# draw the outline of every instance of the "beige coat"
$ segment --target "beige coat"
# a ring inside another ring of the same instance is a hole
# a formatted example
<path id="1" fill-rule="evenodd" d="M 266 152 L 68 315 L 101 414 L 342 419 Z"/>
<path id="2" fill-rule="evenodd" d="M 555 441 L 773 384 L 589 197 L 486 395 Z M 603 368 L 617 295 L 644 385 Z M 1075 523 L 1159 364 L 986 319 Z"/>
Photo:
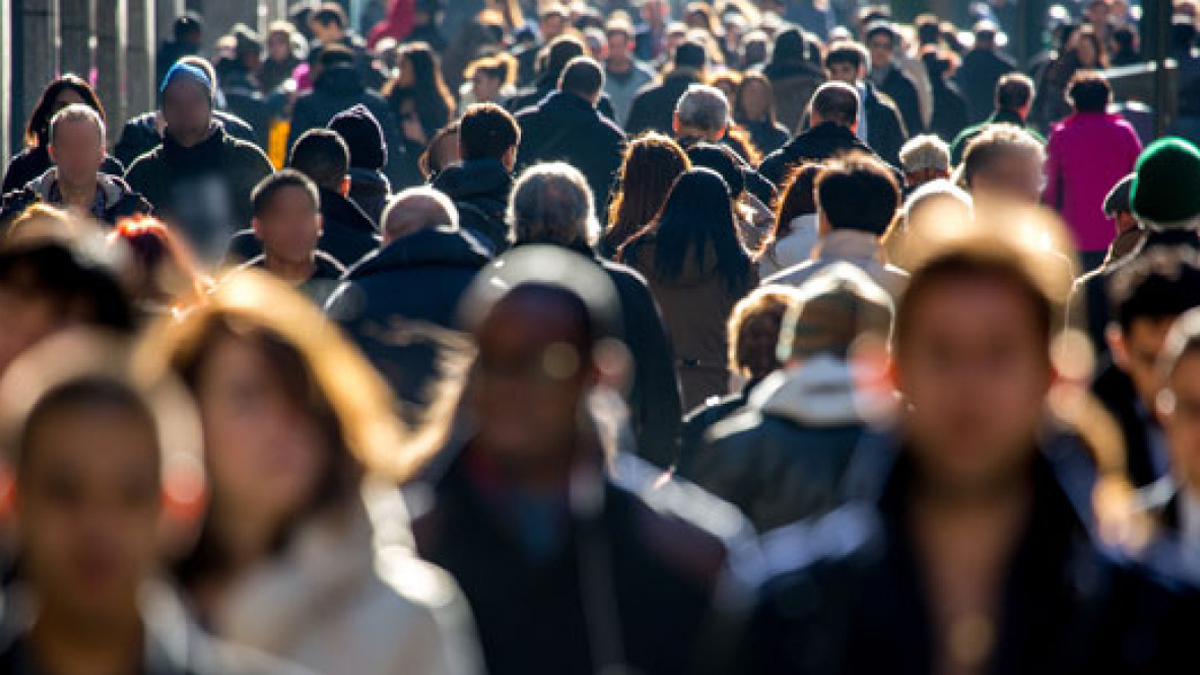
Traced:
<path id="1" fill-rule="evenodd" d="M 415 557 L 406 511 L 397 488 L 367 480 L 361 498 L 344 511 L 326 515 L 302 529 L 281 558 L 248 575 L 232 587 L 213 618 L 214 630 L 222 637 L 272 654 L 326 675 L 474 675 L 483 671 L 470 610 L 458 587 L 446 572 Z"/>

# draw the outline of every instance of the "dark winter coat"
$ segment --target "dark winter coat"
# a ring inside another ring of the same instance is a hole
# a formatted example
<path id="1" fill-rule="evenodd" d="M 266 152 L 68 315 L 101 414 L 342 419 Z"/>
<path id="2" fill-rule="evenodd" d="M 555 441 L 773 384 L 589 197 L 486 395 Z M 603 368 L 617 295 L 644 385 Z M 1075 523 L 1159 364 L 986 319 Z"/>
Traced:
<path id="1" fill-rule="evenodd" d="M 776 114 L 780 123 L 792 134 L 797 130 L 814 93 L 826 79 L 820 69 L 805 61 L 797 61 L 781 64 L 768 65 L 763 68 L 763 74 L 769 78 L 774 92 Z M 764 154 L 770 151 L 763 149 Z"/>
<path id="2" fill-rule="evenodd" d="M 660 83 L 647 84 L 635 97 L 624 130 L 632 137 L 650 129 L 669 136 L 673 135 L 673 116 L 677 102 L 692 84 L 699 82 L 699 77 L 695 72 L 688 69 L 680 69 L 669 75 Z"/>
<path id="3" fill-rule="evenodd" d="M 512 175 L 499 159 L 488 159 L 468 160 L 447 167 L 434 178 L 432 186 L 451 198 L 459 211 L 459 225 L 471 232 L 495 254 L 508 248 L 508 228 L 505 217 L 509 196 L 513 183 Z"/>
<path id="4" fill-rule="evenodd" d="M 598 466 L 571 482 L 586 485 L 596 497 L 595 505 L 583 510 L 564 493 L 539 499 L 510 488 L 479 449 L 468 445 L 433 485 L 432 508 L 414 519 L 413 530 L 420 555 L 450 572 L 464 592 L 478 625 L 487 671 L 493 675 L 552 675 L 605 672 L 619 664 L 629 667 L 612 670 L 659 675 L 694 673 L 709 637 L 706 629 L 715 604 L 715 591 L 729 541 L 716 534 L 715 523 L 738 523 L 736 512 L 694 488 L 673 481 L 655 490 L 650 487 L 662 473 L 625 454 L 618 458 L 611 477 L 602 476 Z M 549 546 L 535 547 L 528 523 L 535 514 L 553 523 Z"/>
<path id="5" fill-rule="evenodd" d="M 351 180 L 349 198 L 378 226 L 382 217 L 382 213 L 391 194 L 391 185 L 387 177 L 380 170 L 350 166 L 349 176 Z"/>
<path id="6" fill-rule="evenodd" d="M 121 136 L 113 151 L 114 157 L 126 167 L 130 167 L 140 156 L 153 150 L 163 142 L 163 135 L 159 133 L 156 121 L 158 113 L 152 111 L 131 118 L 122 126 Z M 230 113 L 216 109 L 213 113 L 213 120 L 219 123 L 231 137 L 258 146 L 260 130 L 254 129 L 245 121 Z"/>
<path id="7" fill-rule="evenodd" d="M 1162 477 L 1169 464 L 1169 458 L 1165 454 L 1165 444 L 1156 451 L 1151 441 L 1153 435 L 1161 437 L 1162 431 L 1152 412 L 1141 401 L 1132 381 L 1127 374 L 1109 360 L 1100 369 L 1092 385 L 1092 392 L 1119 425 L 1126 454 L 1125 460 L 1128 477 L 1135 487 L 1147 486 Z"/>
<path id="8" fill-rule="evenodd" d="M 314 266 L 313 271 L 309 278 L 295 286 L 298 291 L 319 307 L 323 307 L 336 289 L 340 280 L 347 270 L 334 258 L 328 254 L 318 250 L 314 256 Z M 259 255 L 247 261 L 231 272 L 235 275 L 238 271 L 250 269 L 259 269 L 265 271 L 266 261 L 265 255 Z"/>
<path id="9" fill-rule="evenodd" d="M 961 163 L 967 147 L 973 139 L 983 132 L 991 124 L 1010 124 L 1024 129 L 1040 142 L 1045 143 L 1045 139 L 1035 130 L 1026 126 L 1026 121 L 1015 112 L 1006 110 L 997 110 L 992 115 L 988 116 L 981 122 L 968 127 L 962 130 L 953 141 L 951 145 L 951 162 L 956 165 Z"/>
<path id="10" fill-rule="evenodd" d="M 367 89 L 363 82 L 359 69 L 349 64 L 328 68 L 317 78 L 311 91 L 299 96 L 294 104 L 287 144 L 289 151 L 303 132 L 316 128 L 324 128 L 334 116 L 358 104 L 365 106 L 377 120 L 384 133 L 384 138 L 388 148 L 388 161 L 385 172 L 393 182 L 397 182 L 401 164 L 405 160 L 404 145 L 400 132 L 400 127 L 386 101 L 379 95 Z"/>
<path id="11" fill-rule="evenodd" d="M 864 106 L 867 122 L 867 143 L 883 160 L 894 166 L 899 166 L 899 153 L 909 136 L 901 114 L 895 103 L 888 96 L 880 94 L 869 81 L 864 83 L 866 94 L 864 98 Z"/>
<path id="12" fill-rule="evenodd" d="M 109 225 L 115 225 L 120 219 L 135 216 L 148 216 L 153 214 L 153 207 L 140 194 L 133 192 L 121 178 L 102 173 L 98 177 L 98 195 L 91 215 Z M 5 226 L 34 204 L 43 203 L 60 206 L 61 194 L 57 191 L 57 169 L 50 169 L 40 177 L 26 184 L 23 188 L 6 194 L 0 204 L 0 226 Z"/>
<path id="13" fill-rule="evenodd" d="M 845 503 L 843 479 L 867 427 L 858 406 L 852 377 L 843 362 L 826 357 L 813 359 L 797 369 L 774 373 L 754 390 L 743 409 L 713 426 L 683 476 L 711 493 L 739 507 L 759 532 L 766 532 L 811 516 L 820 515 Z"/>
<path id="14" fill-rule="evenodd" d="M 749 132 L 756 147 L 764 157 L 782 147 L 790 140 L 790 135 L 785 127 L 777 122 L 773 122 L 767 119 L 756 121 L 742 121 L 738 123 Z"/>
<path id="15" fill-rule="evenodd" d="M 939 76 L 932 78 L 933 110 L 929 128 L 929 132 L 937 135 L 944 141 L 948 143 L 953 142 L 967 125 L 968 121 L 967 104 L 957 85 Z"/>
<path id="16" fill-rule="evenodd" d="M 23 150 L 11 160 L 5 172 L 3 183 L 0 193 L 7 194 L 13 191 L 22 189 L 30 182 L 39 178 L 53 165 L 48 148 L 44 146 L 33 146 Z M 107 153 L 100 168 L 100 172 L 113 176 L 119 177 L 125 174 L 125 164 Z"/>
<path id="17" fill-rule="evenodd" d="M 901 115 L 904 126 L 910 136 L 921 133 L 924 128 L 916 85 L 909 76 L 896 67 L 892 65 L 883 81 L 878 87 L 879 91 L 890 98 Z"/>
<path id="18" fill-rule="evenodd" d="M 759 167 L 759 174 L 777 185 L 781 184 L 791 170 L 806 161 L 821 161 L 854 151 L 864 152 L 874 154 L 872 150 L 864 143 L 847 127 L 831 122 L 825 122 L 798 135 L 780 149 L 767 156 Z"/>
<path id="19" fill-rule="evenodd" d="M 965 55 L 955 75 L 955 80 L 967 102 L 970 124 L 976 124 L 987 118 L 994 108 L 995 88 L 998 81 L 1002 76 L 1016 69 L 1014 62 L 1010 58 L 991 49 L 973 49 Z"/>
<path id="20" fill-rule="evenodd" d="M 183 147 L 168 133 L 158 147 L 137 159 L 124 176 L 131 188 L 141 193 L 154 207 L 159 216 L 182 231 L 190 244 L 202 260 L 213 262 L 220 258 L 232 233 L 249 226 L 252 220 L 251 193 L 255 186 L 274 171 L 268 159 L 255 145 L 231 138 L 220 125 L 214 125 L 213 131 L 207 139 L 191 147 Z"/>
<path id="21" fill-rule="evenodd" d="M 571 164 L 583 174 L 592 190 L 597 214 L 604 213 L 617 172 L 622 164 L 626 136 L 615 123 L 601 115 L 590 102 L 576 95 L 564 92 L 556 92 L 534 107 L 518 113 L 516 118 L 522 132 L 518 155 L 518 164 L 524 168 L 542 162 L 560 160 Z"/>
<path id="22" fill-rule="evenodd" d="M 736 672 L 765 674 L 804 673 L 808 674 L 925 673 L 934 671 L 934 629 L 909 522 L 909 494 L 914 478 L 910 460 L 902 453 L 877 502 L 848 505 L 817 521 L 790 526 L 765 542 L 763 570 L 769 570 Z M 1035 459 L 1033 508 L 1010 564 L 998 604 L 1000 614 L 991 661 L 982 666 L 982 672 L 1069 675 L 1173 672 L 1194 659 L 1194 629 L 1198 618 L 1196 591 L 1114 556 L 1095 542 L 1051 462 L 1039 454 Z"/>
<path id="23" fill-rule="evenodd" d="M 402 400 L 415 404 L 426 403 L 425 391 L 436 372 L 437 357 L 447 345 L 438 343 L 437 336 L 440 331 L 460 331 L 457 305 L 479 270 L 490 260 L 489 252 L 463 230 L 425 229 L 398 239 L 350 268 L 325 309 L 331 318 L 339 322 Z"/>
<path id="24" fill-rule="evenodd" d="M 318 243 L 318 250 L 328 254 L 344 267 L 348 268 L 379 248 L 380 242 L 378 231 L 371 219 L 355 204 L 341 194 L 320 186 L 320 210 L 323 221 L 323 233 Z M 228 242 L 227 262 L 247 261 L 261 254 L 263 248 L 251 229 L 246 229 L 235 234 Z"/>

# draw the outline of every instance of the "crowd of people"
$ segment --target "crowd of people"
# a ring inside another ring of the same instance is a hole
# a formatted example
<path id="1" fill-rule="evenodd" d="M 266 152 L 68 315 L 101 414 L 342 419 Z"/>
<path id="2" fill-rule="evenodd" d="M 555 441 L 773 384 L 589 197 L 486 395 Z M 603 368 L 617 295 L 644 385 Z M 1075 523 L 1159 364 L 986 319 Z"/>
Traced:
<path id="1" fill-rule="evenodd" d="M 586 2 L 393 0 L 387 3 L 301 2 L 262 35 L 241 24 L 209 45 L 201 15 L 184 14 L 158 52 L 158 109 L 112 121 L 87 80 L 67 73 L 47 84 L 27 123 L 26 147 L 5 169 L 0 217 L 0 672 L 28 675 L 739 673 L 1169 673 L 1200 667 L 1192 642 L 1200 620 L 1200 66 L 1196 2 L 1176 0 L 1170 29 L 1179 102 L 1162 137 L 1153 111 L 1114 83 L 1113 67 L 1139 64 L 1139 8 L 1123 0 L 1067 1 L 1048 12 L 1045 51 L 1020 64 L 1005 49 L 1017 28 L 1013 1 L 976 2 L 970 27 L 925 14 L 903 23 L 886 7 L 845 0 L 593 0 Z"/>

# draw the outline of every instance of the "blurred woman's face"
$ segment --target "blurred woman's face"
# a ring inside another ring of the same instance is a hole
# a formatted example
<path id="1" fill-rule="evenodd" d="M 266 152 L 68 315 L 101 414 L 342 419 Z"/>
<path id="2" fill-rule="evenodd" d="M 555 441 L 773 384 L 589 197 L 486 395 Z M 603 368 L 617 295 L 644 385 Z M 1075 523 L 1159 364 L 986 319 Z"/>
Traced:
<path id="1" fill-rule="evenodd" d="M 742 109 L 745 115 L 751 119 L 758 119 L 765 116 L 769 108 L 771 103 L 769 95 L 765 86 L 758 82 L 751 82 L 744 87 L 742 93 Z"/>
<path id="2" fill-rule="evenodd" d="M 327 469 L 328 449 L 311 414 L 295 401 L 296 392 L 285 392 L 281 373 L 275 372 L 259 345 L 247 339 L 227 336 L 219 338 L 199 372 L 197 394 L 204 426 L 205 444 L 214 504 L 220 509 L 278 521 L 294 516 L 313 500 L 322 475 Z"/>
<path id="3" fill-rule="evenodd" d="M 279 62 L 286 61 L 291 55 L 291 47 L 289 37 L 285 34 L 277 33 L 271 35 L 268 39 L 267 47 L 270 59 Z"/>
<path id="4" fill-rule="evenodd" d="M 411 60 L 407 57 L 402 57 L 399 62 L 399 66 L 397 75 L 398 81 L 398 86 L 406 88 L 415 86 L 416 82 L 416 77 Z"/>

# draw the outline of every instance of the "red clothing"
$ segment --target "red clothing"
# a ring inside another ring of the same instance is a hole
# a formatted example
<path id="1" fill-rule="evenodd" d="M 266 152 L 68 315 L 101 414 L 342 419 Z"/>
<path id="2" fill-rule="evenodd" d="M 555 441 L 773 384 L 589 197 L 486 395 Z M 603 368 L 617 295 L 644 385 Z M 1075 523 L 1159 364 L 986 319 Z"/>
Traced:
<path id="1" fill-rule="evenodd" d="M 1134 127 L 1119 116 L 1105 113 L 1076 113 L 1053 126 L 1048 144 L 1047 175 L 1048 182 L 1042 200 L 1059 212 L 1072 232 L 1079 250 L 1091 252 L 1106 250 L 1115 236 L 1115 228 L 1102 211 L 1104 199 L 1113 186 L 1133 170 L 1142 147 Z"/>
<path id="2" fill-rule="evenodd" d="M 415 9 L 415 0 L 389 0 L 386 18 L 378 23 L 369 30 L 368 45 L 372 47 L 383 38 L 390 37 L 400 41 L 409 35 L 413 28 Z"/>

